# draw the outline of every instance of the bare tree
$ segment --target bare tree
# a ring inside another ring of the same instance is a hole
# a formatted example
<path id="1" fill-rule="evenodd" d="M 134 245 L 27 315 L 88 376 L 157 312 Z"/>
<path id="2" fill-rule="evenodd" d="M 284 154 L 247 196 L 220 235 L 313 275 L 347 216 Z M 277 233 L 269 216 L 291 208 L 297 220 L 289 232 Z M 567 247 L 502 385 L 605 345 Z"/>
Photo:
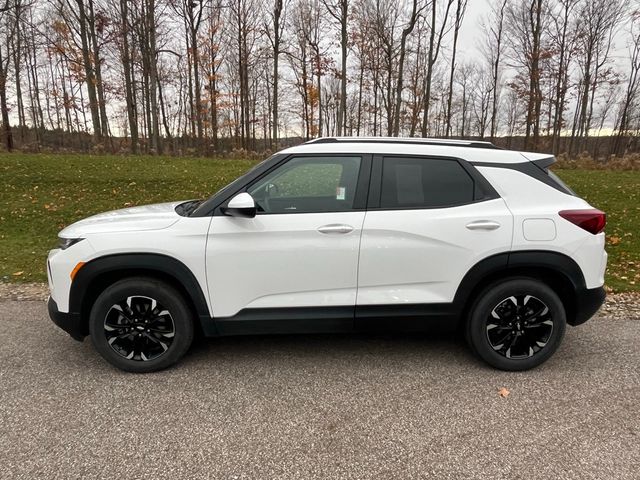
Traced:
<path id="1" fill-rule="evenodd" d="M 614 37 L 627 9 L 627 0 L 583 0 L 580 5 L 578 16 L 580 20 L 577 34 L 579 51 L 578 62 L 582 72 L 579 90 L 577 114 L 574 123 L 573 132 L 569 152 L 580 151 L 585 149 L 590 130 L 596 91 L 603 80 L 603 69 L 610 59 L 610 52 Z"/>
<path id="2" fill-rule="evenodd" d="M 558 0 L 559 10 L 552 15 L 553 26 L 551 42 L 553 50 L 557 58 L 555 73 L 556 78 L 553 99 L 553 129 L 551 133 L 553 140 L 552 149 L 554 153 L 559 153 L 561 132 L 565 125 L 564 112 L 566 108 L 566 99 L 569 86 L 570 71 L 569 69 L 575 49 L 575 28 L 573 24 L 576 20 L 573 16 L 579 0 Z"/>
<path id="3" fill-rule="evenodd" d="M 126 111 L 129 130 L 131 141 L 130 147 L 133 154 L 137 153 L 139 140 L 138 135 L 138 111 L 135 98 L 134 70 L 132 56 L 130 39 L 132 32 L 129 15 L 128 0 L 119 0 L 119 35 L 120 41 L 118 46 L 119 48 L 124 79 Z"/>
<path id="4" fill-rule="evenodd" d="M 640 146 L 633 138 L 640 131 L 638 0 L 491 0 L 481 32 L 461 63 L 461 41 L 474 28 L 467 15 L 468 0 L 273 0 L 267 3 L 245 0 L 0 0 L 0 103 L 2 131 L 0 140 L 4 148 L 40 147 L 119 150 L 127 147 L 133 152 L 211 153 L 237 147 L 251 150 L 274 149 L 298 137 L 309 138 L 321 135 L 399 135 L 486 136 L 503 145 L 540 150 L 623 154 Z M 618 55 L 623 44 L 629 45 L 630 56 Z"/>
<path id="5" fill-rule="evenodd" d="M 543 39 L 544 23 L 548 18 L 546 0 L 519 0 L 508 6 L 507 18 L 509 45 L 511 66 L 519 70 L 519 77 L 511 84 L 526 102 L 525 149 L 534 149 L 538 147 L 540 131 L 540 117 L 542 104 L 541 77 L 541 56 L 544 49 L 542 45 Z"/>
<path id="6" fill-rule="evenodd" d="M 277 148 L 278 142 L 278 110 L 279 78 L 280 74 L 279 67 L 279 59 L 281 52 L 281 46 L 285 25 L 284 15 L 286 6 L 284 0 L 273 0 L 273 7 L 270 14 L 271 18 L 271 25 L 265 28 L 272 48 L 273 69 L 272 92 L 272 129 L 271 136 L 272 148 Z"/>
<path id="7" fill-rule="evenodd" d="M 483 52 L 487 62 L 490 66 L 491 76 L 491 107 L 490 130 L 490 140 L 494 142 L 498 129 L 498 111 L 501 89 L 501 64 L 504 45 L 503 35 L 504 31 L 505 12 L 507 7 L 508 0 L 497 0 L 497 3 L 493 3 L 491 11 L 483 26 L 485 36 L 483 46 Z"/>
<path id="8" fill-rule="evenodd" d="M 640 90 L 640 29 L 638 26 L 640 19 L 640 10 L 633 13 L 632 32 L 633 35 L 630 48 L 629 61 L 629 73 L 626 91 L 622 103 L 621 110 L 617 124 L 617 134 L 614 145 L 613 151 L 616 155 L 621 156 L 625 153 L 626 147 L 624 140 L 630 125 L 631 115 L 634 108 L 639 110 Z"/>
<path id="9" fill-rule="evenodd" d="M 396 84 L 396 91 L 395 108 L 393 128 L 393 135 L 398 137 L 400 128 L 400 113 L 401 109 L 404 74 L 404 70 L 406 51 L 406 45 L 408 36 L 413 32 L 420 12 L 417 0 L 413 0 L 411 10 L 411 14 L 408 22 L 402 31 L 400 43 L 400 49 L 398 65 L 398 76 Z"/>
<path id="10" fill-rule="evenodd" d="M 423 116 L 421 132 L 423 138 L 429 134 L 429 114 L 431 98 L 431 93 L 433 73 L 435 64 L 438 58 L 444 37 L 447 31 L 449 12 L 455 0 L 444 0 L 444 14 L 441 15 L 440 22 L 438 24 L 438 6 L 442 3 L 438 0 L 431 0 L 431 15 L 429 45 L 427 58 L 426 73 L 424 80 Z M 415 132 L 411 132 L 412 137 Z"/>
<path id="11" fill-rule="evenodd" d="M 219 79 L 223 56 L 226 53 L 223 41 L 224 32 L 222 12 L 223 10 L 223 0 L 214 0 L 210 6 L 210 11 L 208 19 L 207 43 L 206 58 L 208 62 L 208 85 L 210 109 L 211 137 L 214 150 L 218 150 L 219 134 L 219 130 L 218 126 L 219 120 Z"/>
<path id="12" fill-rule="evenodd" d="M 339 108 L 337 114 L 337 132 L 339 136 L 346 133 L 346 121 L 347 87 L 347 55 L 348 43 L 347 30 L 349 14 L 349 0 L 322 0 L 331 16 L 339 23 L 340 29 L 341 62 L 340 83 L 340 95 Z"/>
<path id="13" fill-rule="evenodd" d="M 203 0 L 171 0 L 173 10 L 177 13 L 184 23 L 186 37 L 185 37 L 189 68 L 190 92 L 193 91 L 192 120 L 199 144 L 203 138 L 203 113 L 200 66 L 199 43 L 198 35 L 203 21 L 203 17 L 206 7 L 206 2 Z"/>
<path id="14" fill-rule="evenodd" d="M 233 30 L 234 40 L 234 48 L 237 55 L 236 59 L 239 88 L 239 102 L 240 114 L 239 118 L 240 128 L 240 147 L 247 149 L 253 147 L 252 134 L 252 116 L 250 82 L 250 65 L 254 48 L 255 34 L 258 28 L 257 21 L 259 11 L 257 3 L 253 0 L 233 0 L 230 5 L 230 18 Z"/>
<path id="15" fill-rule="evenodd" d="M 89 98 L 89 105 L 93 128 L 93 132 L 96 137 L 101 137 L 103 132 L 101 124 L 100 110 L 96 86 L 97 82 L 95 75 L 95 71 L 94 60 L 99 63 L 99 59 L 93 59 L 93 54 L 90 43 L 89 33 L 90 11 L 85 3 L 85 0 L 75 0 L 75 6 L 70 0 L 66 0 L 71 16 L 64 15 L 67 22 L 73 22 L 79 26 L 79 31 L 82 60 L 85 76 L 87 93 Z M 89 4 L 93 6 L 93 0 L 88 0 Z M 62 12 L 64 7 L 60 6 Z"/>
<path id="16" fill-rule="evenodd" d="M 8 152 L 13 150 L 13 139 L 9 116 L 9 111 L 7 91 L 7 82 L 11 57 L 10 44 L 10 39 L 15 31 L 15 22 L 11 21 L 8 12 L 11 7 L 9 0 L 7 0 L 4 7 L 0 11 L 0 32 L 4 34 L 0 36 L 0 109 L 2 120 L 2 127 L 4 139 L 4 144 Z"/>
<path id="17" fill-rule="evenodd" d="M 446 125 L 445 136 L 449 138 L 451 130 L 451 111 L 453 96 L 453 88 L 456 62 L 457 44 L 459 35 L 467 5 L 467 0 L 457 0 L 457 3 L 454 26 L 454 35 L 452 51 L 452 56 L 450 68 L 448 95 L 446 111 Z"/>

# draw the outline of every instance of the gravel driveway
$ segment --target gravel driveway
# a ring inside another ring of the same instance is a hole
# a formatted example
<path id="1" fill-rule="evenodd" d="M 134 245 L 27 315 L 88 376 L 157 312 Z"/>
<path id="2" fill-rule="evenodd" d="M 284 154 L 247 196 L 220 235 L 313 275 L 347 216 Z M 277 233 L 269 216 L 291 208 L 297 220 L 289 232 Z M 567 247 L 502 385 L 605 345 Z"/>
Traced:
<path id="1" fill-rule="evenodd" d="M 640 463 L 640 321 L 598 318 L 578 328 L 569 328 L 563 346 L 551 360 L 534 372 L 510 373 L 494 371 L 475 360 L 460 341 L 446 337 L 389 335 L 248 337 L 209 340 L 197 346 L 177 367 L 157 374 L 137 375 L 119 372 L 100 359 L 88 340 L 77 344 L 48 320 L 43 301 L 0 301 L 0 478 L 214 478 L 218 479 L 321 478 L 488 478 L 555 479 L 638 478 Z M 511 392 L 504 398 L 497 393 L 503 387 Z"/>

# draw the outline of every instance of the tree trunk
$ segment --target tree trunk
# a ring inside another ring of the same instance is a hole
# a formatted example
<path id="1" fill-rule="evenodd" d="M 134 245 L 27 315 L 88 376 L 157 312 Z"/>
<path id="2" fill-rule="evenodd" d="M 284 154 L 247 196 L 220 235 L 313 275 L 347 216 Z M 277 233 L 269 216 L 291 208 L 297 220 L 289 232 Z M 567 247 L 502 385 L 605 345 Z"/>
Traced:
<path id="1" fill-rule="evenodd" d="M 422 127 L 421 131 L 422 137 L 428 136 L 429 122 L 430 99 L 431 93 L 431 84 L 434 66 L 437 59 L 444 34 L 448 16 L 453 0 L 447 0 L 447 5 L 443 20 L 436 38 L 437 0 L 432 0 L 432 10 L 428 57 L 427 58 L 427 71 L 424 82 L 423 115 Z"/>
<path id="2" fill-rule="evenodd" d="M 13 140 L 9 117 L 9 113 L 7 99 L 6 83 L 8 71 L 8 67 L 9 59 L 3 59 L 2 47 L 0 44 L 0 110 L 2 119 L 4 142 L 5 147 L 8 152 L 13 151 Z"/>
<path id="3" fill-rule="evenodd" d="M 78 6 L 79 12 L 80 33 L 83 64 L 90 110 L 94 135 L 98 140 L 101 136 L 102 131 L 100 117 L 99 106 L 96 89 L 96 79 L 94 73 L 93 63 L 91 59 L 91 53 L 89 43 L 89 34 L 87 29 L 88 25 L 87 13 L 85 7 L 84 0 L 76 0 Z"/>
<path id="4" fill-rule="evenodd" d="M 188 21 L 190 40 L 190 45 L 192 58 L 193 74 L 194 78 L 193 82 L 195 99 L 195 117 L 199 147 L 201 147 L 203 136 L 202 101 L 201 96 L 200 73 L 200 64 L 197 35 L 200 24 L 202 12 L 202 7 L 196 15 L 194 10 L 198 2 L 188 2 Z"/>
<path id="5" fill-rule="evenodd" d="M 122 43 L 121 58 L 125 82 L 125 98 L 128 123 L 131 141 L 131 152 L 135 155 L 138 151 L 138 130 L 137 111 L 135 97 L 132 80 L 132 66 L 129 42 L 128 4 L 129 0 L 120 0 L 121 30 Z"/>
<path id="6" fill-rule="evenodd" d="M 499 90 L 499 73 L 502 44 L 502 38 L 504 22 L 504 12 L 507 4 L 507 0 L 503 0 L 500 10 L 498 21 L 496 36 L 496 53 L 492 68 L 492 102 L 491 125 L 491 141 L 493 142 L 497 134 L 497 128 L 498 124 L 497 120 L 498 112 Z"/>
<path id="7" fill-rule="evenodd" d="M 531 65 L 529 83 L 526 132 L 525 137 L 525 149 L 537 149 L 539 141 L 539 129 L 542 98 L 540 87 L 540 67 L 539 69 L 540 57 L 541 27 L 542 0 L 533 0 L 529 12 L 529 18 L 532 37 Z"/>
<path id="8" fill-rule="evenodd" d="M 90 42 L 92 46 L 93 54 L 92 60 L 94 65 L 94 70 L 98 103 L 100 115 L 101 130 L 101 134 L 104 138 L 109 136 L 109 128 L 108 119 L 106 111 L 106 104 L 102 74 L 100 47 L 95 26 L 94 0 L 89 0 L 88 4 L 89 8 L 88 24 L 89 28 Z"/>
<path id="9" fill-rule="evenodd" d="M 395 108 L 393 130 L 393 136 L 397 137 L 399 135 L 400 123 L 400 115 L 402 99 L 403 81 L 405 56 L 406 54 L 406 42 L 407 38 L 412 32 L 415 26 L 417 19 L 417 0 L 413 0 L 412 12 L 409 23 L 402 31 L 400 47 L 400 54 L 398 66 L 398 76 L 396 88 Z"/>
<path id="10" fill-rule="evenodd" d="M 273 49 L 273 82 L 272 105 L 272 149 L 278 149 L 278 110 L 279 66 L 280 44 L 281 39 L 280 22 L 283 6 L 283 0 L 275 0 L 274 6 L 273 23 L 274 32 Z"/>
<path id="11" fill-rule="evenodd" d="M 155 0 L 147 0 L 147 16 L 148 40 L 149 44 L 147 53 L 149 66 L 149 80 L 148 80 L 150 95 L 150 105 L 152 125 L 152 146 L 155 154 L 162 154 L 162 147 L 160 139 L 159 126 L 159 118 L 157 95 L 157 86 L 158 78 L 156 58 L 156 36 L 155 13 Z"/>
<path id="12" fill-rule="evenodd" d="M 460 29 L 466 7 L 466 0 L 458 0 L 457 5 L 454 30 L 454 37 L 452 49 L 452 57 L 450 71 L 450 75 L 447 101 L 446 116 L 445 137 L 449 138 L 451 129 L 451 119 L 452 115 L 451 111 L 452 107 L 453 90 L 454 76 L 456 64 L 457 43 Z"/>
<path id="13" fill-rule="evenodd" d="M 348 9 L 348 0 L 341 0 L 340 4 L 341 12 L 341 83 L 340 104 L 337 125 L 337 135 L 346 135 L 346 111 L 347 89 L 347 44 L 348 40 L 347 33 Z"/>

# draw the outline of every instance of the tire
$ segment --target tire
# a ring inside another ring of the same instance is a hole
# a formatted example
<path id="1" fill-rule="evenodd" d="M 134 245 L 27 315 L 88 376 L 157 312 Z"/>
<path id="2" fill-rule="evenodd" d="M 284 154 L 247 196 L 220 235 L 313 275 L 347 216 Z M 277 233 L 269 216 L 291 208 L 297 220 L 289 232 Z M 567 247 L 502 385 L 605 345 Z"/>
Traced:
<path id="1" fill-rule="evenodd" d="M 194 337 L 193 315 L 182 296 L 174 288 L 154 278 L 136 277 L 119 281 L 106 288 L 97 298 L 91 310 L 89 321 L 90 336 L 96 349 L 108 362 L 122 370 L 139 373 L 158 371 L 173 365 L 188 351 Z"/>
<path id="2" fill-rule="evenodd" d="M 472 350 L 484 361 L 497 369 L 509 371 L 520 371 L 538 367 L 554 354 L 562 340 L 566 329 L 566 314 L 564 306 L 557 294 L 547 285 L 540 281 L 530 278 L 512 278 L 492 284 L 481 293 L 472 304 L 466 326 L 466 339 Z"/>

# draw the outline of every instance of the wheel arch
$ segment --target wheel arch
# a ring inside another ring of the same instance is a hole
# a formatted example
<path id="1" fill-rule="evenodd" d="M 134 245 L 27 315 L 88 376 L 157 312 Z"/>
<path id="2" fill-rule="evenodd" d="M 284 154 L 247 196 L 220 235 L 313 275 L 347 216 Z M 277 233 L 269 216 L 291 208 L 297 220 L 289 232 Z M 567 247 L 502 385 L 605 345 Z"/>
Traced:
<path id="1" fill-rule="evenodd" d="M 573 319 L 577 311 L 577 293 L 586 289 L 584 276 L 581 269 L 575 261 L 566 255 L 557 252 L 547 251 L 517 251 L 498 254 L 482 260 L 472 267 L 462 280 L 456 292 L 454 303 L 460 307 L 461 318 L 465 319 L 473 302 L 482 291 L 489 285 L 497 281 L 511 277 L 528 277 L 540 280 L 551 287 L 559 296 L 565 307 L 568 320 Z"/>
<path id="2" fill-rule="evenodd" d="M 90 311 L 95 301 L 102 291 L 110 285 L 120 280 L 131 277 L 149 277 L 164 281 L 183 295 L 194 315 L 198 317 L 197 326 L 207 335 L 212 333 L 213 324 L 207 303 L 202 288 L 191 270 L 182 262 L 172 257 L 160 254 L 138 253 L 129 253 L 104 256 L 93 260 L 85 264 L 77 273 L 71 285 L 69 301 L 69 311 L 75 313 L 80 317 L 84 334 L 88 335 L 88 320 Z"/>

